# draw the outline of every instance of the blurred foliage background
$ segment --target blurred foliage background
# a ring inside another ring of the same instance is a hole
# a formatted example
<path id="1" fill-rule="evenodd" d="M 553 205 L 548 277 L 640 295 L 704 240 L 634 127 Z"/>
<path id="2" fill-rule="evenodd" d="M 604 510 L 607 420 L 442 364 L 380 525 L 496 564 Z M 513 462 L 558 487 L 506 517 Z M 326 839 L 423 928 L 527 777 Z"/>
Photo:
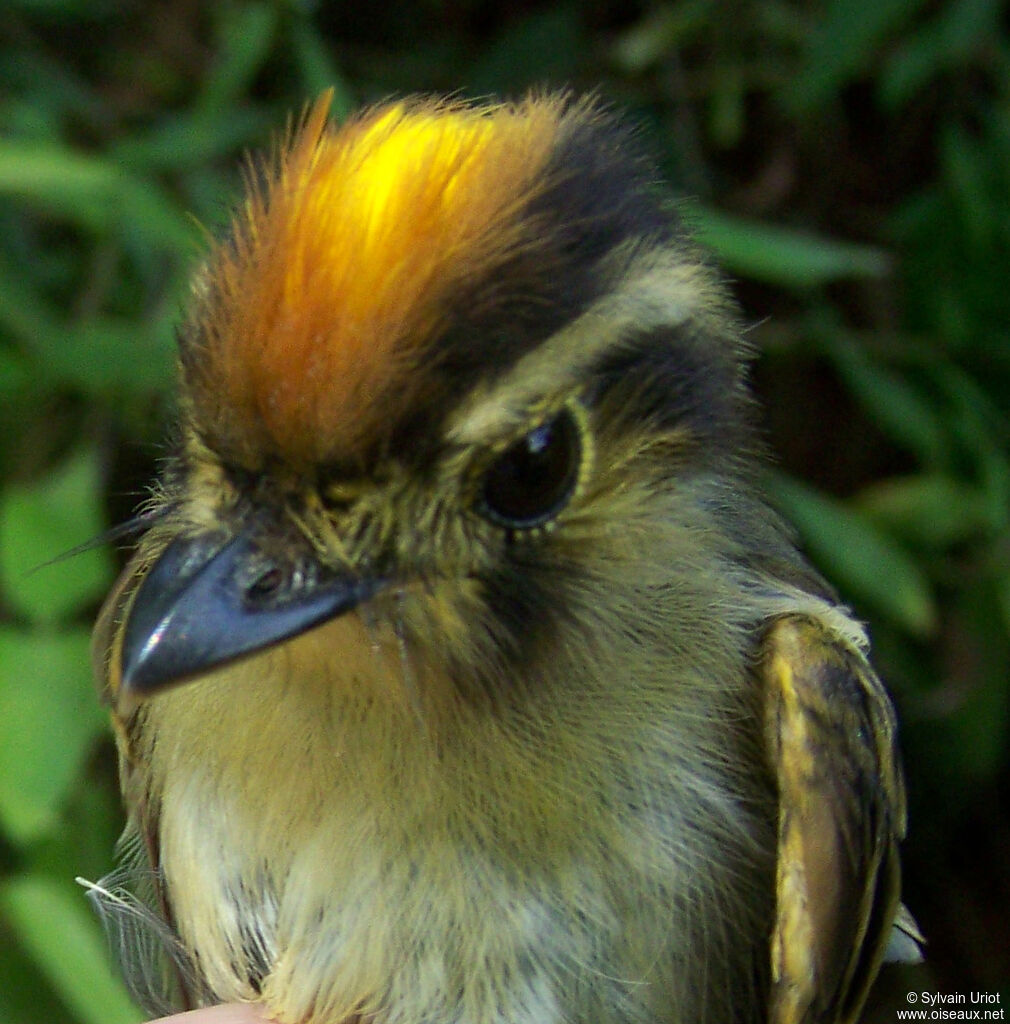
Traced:
<path id="1" fill-rule="evenodd" d="M 687 0 L 670 3 L 553 0 L 494 5 L 468 0 L 353 4 L 176 0 L 5 0 L 0 24 L 0 1022 L 110 1024 L 138 1019 L 108 967 L 104 940 L 74 876 L 96 879 L 108 870 L 121 823 L 111 742 L 88 672 L 88 627 L 124 553 L 110 544 L 47 563 L 128 517 L 156 468 L 170 406 L 175 322 L 193 261 L 228 214 L 245 150 L 265 148 L 291 112 L 332 84 L 340 117 L 362 102 L 416 90 L 515 95 L 534 84 L 598 90 L 637 120 L 691 220 L 734 279 L 760 354 L 754 373 L 776 459 L 768 485 L 819 565 L 871 626 L 878 664 L 900 703 L 911 804 L 905 895 L 930 940 L 926 966 L 886 972 L 873 1020 L 890 1020 L 909 990 L 1010 992 L 1010 822 L 1007 815 L 1010 612 L 1010 44 L 1005 6 L 995 0 Z"/>

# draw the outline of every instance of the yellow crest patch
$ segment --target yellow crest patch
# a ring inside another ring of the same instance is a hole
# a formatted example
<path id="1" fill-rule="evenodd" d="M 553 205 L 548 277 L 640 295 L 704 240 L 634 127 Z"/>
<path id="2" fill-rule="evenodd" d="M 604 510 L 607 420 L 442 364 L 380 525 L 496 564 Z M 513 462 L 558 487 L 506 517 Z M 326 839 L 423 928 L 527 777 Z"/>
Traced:
<path id="1" fill-rule="evenodd" d="M 565 104 L 561 98 L 530 99 L 517 106 L 476 107 L 421 99 L 372 108 L 336 130 L 327 123 L 329 94 L 316 103 L 258 189 L 253 187 L 233 226 L 232 238 L 212 255 L 205 284 L 207 300 L 199 318 L 201 387 L 213 387 L 218 411 L 227 410 L 227 434 L 251 455 L 268 451 L 300 464 L 354 456 L 398 406 L 424 395 L 426 349 L 442 325 L 449 297 L 507 257 L 523 240 L 521 212 L 534 194 L 553 146 Z"/>

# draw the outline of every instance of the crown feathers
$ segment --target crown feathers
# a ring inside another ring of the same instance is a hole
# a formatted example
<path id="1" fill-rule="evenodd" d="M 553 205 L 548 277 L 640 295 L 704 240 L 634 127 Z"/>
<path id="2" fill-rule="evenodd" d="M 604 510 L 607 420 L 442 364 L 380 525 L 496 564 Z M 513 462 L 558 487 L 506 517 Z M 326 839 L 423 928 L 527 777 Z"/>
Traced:
<path id="1" fill-rule="evenodd" d="M 225 444 L 232 458 L 253 467 L 271 455 L 299 465 L 354 458 L 399 404 L 423 399 L 425 366 L 454 294 L 505 261 L 530 235 L 521 215 L 536 194 L 566 115 L 589 112 L 559 96 L 528 99 L 517 105 L 474 106 L 448 101 L 416 99 L 374 107 L 335 129 L 328 122 L 329 92 L 313 106 L 236 215 L 229 238 L 213 251 L 198 286 L 197 310 L 183 337 L 184 376 L 202 429 Z"/>

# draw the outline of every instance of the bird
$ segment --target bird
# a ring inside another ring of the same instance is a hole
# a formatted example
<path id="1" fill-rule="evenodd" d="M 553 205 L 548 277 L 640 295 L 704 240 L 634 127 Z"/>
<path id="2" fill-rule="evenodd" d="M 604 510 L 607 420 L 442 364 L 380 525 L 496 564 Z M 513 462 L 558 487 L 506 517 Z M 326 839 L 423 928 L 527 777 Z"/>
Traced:
<path id="1" fill-rule="evenodd" d="M 883 959 L 916 959 L 920 936 L 901 901 L 899 849 L 907 819 L 894 706 L 869 660 L 866 630 L 806 560 L 761 489 L 765 453 L 748 376 L 754 355 L 742 316 L 713 260 L 696 245 L 638 130 L 598 98 L 545 91 L 507 102 L 419 96 L 384 101 L 334 125 L 324 92 L 249 169 L 230 223 L 199 266 L 178 335 L 178 420 L 172 448 L 137 520 L 144 532 L 97 620 L 92 651 L 101 694 L 111 710 L 128 819 L 117 870 L 93 888 L 135 995 L 152 1014 L 230 1001 L 259 1003 L 280 1024 L 844 1024 L 856 1021 Z"/>

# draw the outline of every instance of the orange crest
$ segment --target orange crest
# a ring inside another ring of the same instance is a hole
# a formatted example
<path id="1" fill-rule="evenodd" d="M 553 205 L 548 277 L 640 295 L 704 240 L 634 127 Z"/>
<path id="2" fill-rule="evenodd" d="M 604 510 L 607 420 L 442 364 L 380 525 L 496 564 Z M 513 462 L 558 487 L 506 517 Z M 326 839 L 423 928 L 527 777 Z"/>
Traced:
<path id="1" fill-rule="evenodd" d="M 206 286 L 208 299 L 196 325 L 202 339 L 197 358 L 200 374 L 198 401 L 209 399 L 233 448 L 249 455 L 271 452 L 298 465 L 354 456 L 400 406 L 424 393 L 424 368 L 453 294 L 507 257 L 523 239 L 521 213 L 533 195 L 553 147 L 564 108 L 563 98 L 531 99 L 518 106 L 475 107 L 436 101 L 407 101 L 377 107 L 334 130 L 327 121 L 329 94 L 315 104 L 261 189 L 253 189 L 235 223 L 231 240 L 212 255 Z"/>

